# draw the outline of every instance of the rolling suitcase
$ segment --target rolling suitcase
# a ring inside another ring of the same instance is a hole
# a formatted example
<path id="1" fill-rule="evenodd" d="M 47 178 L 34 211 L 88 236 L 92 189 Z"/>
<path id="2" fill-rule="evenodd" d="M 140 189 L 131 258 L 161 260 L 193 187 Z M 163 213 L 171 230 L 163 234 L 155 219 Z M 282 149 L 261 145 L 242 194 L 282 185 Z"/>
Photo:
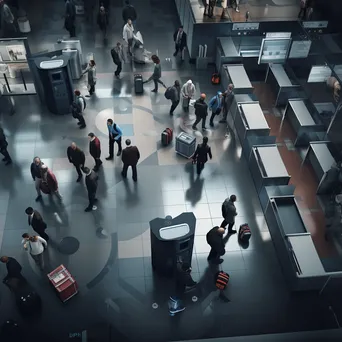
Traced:
<path id="1" fill-rule="evenodd" d="M 182 132 L 176 137 L 176 149 L 175 147 L 176 153 L 177 153 L 187 158 L 191 158 L 194 155 L 196 147 L 196 138 L 186 133 Z"/>
<path id="2" fill-rule="evenodd" d="M 251 236 L 251 231 L 248 224 L 246 223 L 240 226 L 238 234 L 238 237 L 241 242 L 246 243 L 248 242 Z"/>
<path id="3" fill-rule="evenodd" d="M 135 74 L 134 77 L 134 82 L 135 94 L 142 94 L 143 92 L 143 79 L 141 74 Z"/>
<path id="4" fill-rule="evenodd" d="M 173 130 L 171 128 L 167 128 L 162 132 L 161 137 L 161 142 L 163 146 L 167 146 L 172 142 L 173 136 Z"/>

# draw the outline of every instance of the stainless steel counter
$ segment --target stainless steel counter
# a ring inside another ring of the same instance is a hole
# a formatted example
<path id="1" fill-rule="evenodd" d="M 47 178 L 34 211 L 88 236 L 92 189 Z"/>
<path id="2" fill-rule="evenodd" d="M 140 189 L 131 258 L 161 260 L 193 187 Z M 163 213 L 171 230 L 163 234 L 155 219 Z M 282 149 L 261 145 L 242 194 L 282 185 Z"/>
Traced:
<path id="1" fill-rule="evenodd" d="M 300 125 L 303 126 L 315 125 L 315 122 L 312 117 L 303 100 L 289 100 L 289 104 L 292 108 L 295 115 Z"/>
<path id="2" fill-rule="evenodd" d="M 247 128 L 252 130 L 255 129 L 269 129 L 269 127 L 261 108 L 258 102 L 253 102 L 255 103 L 241 103 L 240 105 L 240 109 L 244 116 L 245 122 Z"/>
<path id="3" fill-rule="evenodd" d="M 224 70 L 229 74 L 230 82 L 234 84 L 234 88 L 235 92 L 239 89 L 253 89 L 253 87 L 250 81 L 243 65 L 223 65 Z"/>
<path id="4" fill-rule="evenodd" d="M 279 86 L 282 87 L 292 86 L 292 83 L 287 74 L 285 70 L 281 64 L 270 64 L 269 67 L 273 74 Z"/>

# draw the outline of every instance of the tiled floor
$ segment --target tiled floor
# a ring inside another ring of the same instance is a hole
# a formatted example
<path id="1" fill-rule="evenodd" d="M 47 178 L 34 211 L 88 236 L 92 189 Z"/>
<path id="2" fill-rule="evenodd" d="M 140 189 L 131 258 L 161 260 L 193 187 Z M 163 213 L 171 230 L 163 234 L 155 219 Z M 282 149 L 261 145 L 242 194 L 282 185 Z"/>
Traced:
<path id="1" fill-rule="evenodd" d="M 17 311 L 13 297 L 3 284 L 0 288 L 0 322 L 8 318 L 16 319 L 23 327 L 37 333 L 36 342 L 41 332 L 50 336 L 43 341 L 65 341 L 69 333 L 78 332 L 86 329 L 100 341 L 100 334 L 108 331 L 114 341 L 166 341 L 328 328 L 335 327 L 335 321 L 326 303 L 315 293 L 293 295 L 288 292 L 245 159 L 241 155 L 241 146 L 235 137 L 224 138 L 225 128 L 218 124 L 207 133 L 214 157 L 206 166 L 200 178 L 195 177 L 193 166 L 185 159 L 175 154 L 173 145 L 167 148 L 160 147 L 160 133 L 166 127 L 172 127 L 177 135 L 181 127 L 192 134 L 193 115 L 184 115 L 178 107 L 174 117 L 169 117 L 167 102 L 162 93 L 150 95 L 151 85 L 146 86 L 144 96 L 136 97 L 132 90 L 132 73 L 129 65 L 125 65 L 122 81 L 113 80 L 113 69 L 109 53 L 110 46 L 106 47 L 96 38 L 96 27 L 79 19 L 77 27 L 85 53 L 94 52 L 98 67 L 99 76 L 96 94 L 88 103 L 86 111 L 87 131 L 79 130 L 71 116 L 54 116 L 39 106 L 36 97 L 23 97 L 16 99 L 17 114 L 11 117 L 3 114 L 1 122 L 8 137 L 9 149 L 14 161 L 11 167 L 0 166 L 0 226 L 1 254 L 16 257 L 23 267 L 23 274 L 43 298 L 43 315 L 39 319 L 24 321 Z M 173 289 L 173 282 L 152 273 L 149 228 L 148 222 L 155 217 L 175 216 L 184 211 L 193 211 L 197 218 L 197 223 L 193 261 L 193 278 L 199 282 L 199 288 L 185 296 L 186 311 L 173 319 L 168 315 L 167 300 Z M 86 189 L 83 183 L 75 183 L 77 174 L 66 158 L 66 148 L 73 140 L 85 151 L 87 165 L 94 166 L 88 152 L 87 132 L 94 131 L 101 140 L 103 157 L 107 156 L 107 139 L 105 120 L 110 115 L 123 127 L 124 137 L 130 137 L 140 150 L 142 157 L 138 167 L 138 183 L 134 184 L 130 178 L 122 181 L 120 158 L 104 163 L 99 175 L 98 211 L 84 214 L 87 203 Z M 183 83 L 190 77 L 195 81 L 198 93 L 205 91 L 211 97 L 217 90 L 209 84 L 211 70 L 198 72 L 186 63 L 180 64 L 172 58 L 173 48 L 171 32 L 177 27 L 178 21 L 173 1 L 140 0 L 135 2 L 139 15 L 138 24 L 147 34 L 146 45 L 152 51 L 158 50 L 163 60 L 171 57 L 173 63 L 163 65 L 163 78 L 168 85 L 178 78 Z M 234 192 L 238 197 L 236 226 L 248 222 L 254 232 L 247 250 L 239 245 L 235 236 L 230 237 L 222 267 L 232 275 L 227 295 L 231 301 L 225 305 L 218 300 L 213 285 L 213 277 L 216 269 L 209 268 L 206 260 L 208 249 L 205 239 L 206 231 L 221 222 L 221 202 Z M 29 230 L 24 209 L 30 205 L 41 212 L 48 224 L 48 233 L 52 239 L 45 254 L 48 271 L 63 263 L 79 282 L 80 294 L 65 304 L 60 302 L 49 285 L 46 275 L 39 273 L 31 259 L 20 247 L 21 234 Z M 29 39 L 34 51 L 50 48 L 55 40 L 65 34 L 62 29 L 63 2 L 36 0 L 31 23 L 33 32 Z M 63 198 L 62 204 L 45 195 L 41 204 L 33 202 L 36 196 L 29 168 L 32 158 L 37 155 L 55 171 Z M 111 16 L 111 41 L 115 42 L 121 35 L 121 0 L 112 1 Z M 61 254 L 58 249 L 61 239 L 68 236 L 75 237 L 81 243 L 78 251 L 71 255 Z M 145 76 L 150 73 L 150 65 L 141 69 Z M 199 300 L 193 304 L 191 298 L 195 293 Z M 5 266 L 0 266 L 1 275 L 5 275 Z M 201 133 L 196 131 L 195 136 L 201 141 Z M 158 309 L 152 309 L 153 302 L 158 304 Z M 100 234 L 102 228 L 108 235 Z"/>

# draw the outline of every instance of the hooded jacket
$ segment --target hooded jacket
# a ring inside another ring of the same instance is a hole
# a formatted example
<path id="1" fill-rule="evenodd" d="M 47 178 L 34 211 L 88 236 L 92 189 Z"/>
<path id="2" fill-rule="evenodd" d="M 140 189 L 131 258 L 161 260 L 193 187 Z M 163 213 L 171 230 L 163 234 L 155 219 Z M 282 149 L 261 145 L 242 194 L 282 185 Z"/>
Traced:
<path id="1" fill-rule="evenodd" d="M 235 216 L 237 215 L 236 208 L 233 202 L 228 199 L 228 198 L 223 202 L 222 207 L 222 215 L 225 220 L 230 224 L 235 223 Z"/>
<path id="2" fill-rule="evenodd" d="M 193 98 L 195 95 L 196 90 L 194 85 L 191 80 L 189 80 L 182 86 L 181 93 L 182 97 L 185 98 Z"/>
<path id="3" fill-rule="evenodd" d="M 223 99 L 222 96 L 220 99 L 220 95 L 222 95 L 222 91 L 221 93 L 220 91 L 216 93 L 218 94 L 212 98 L 209 103 L 209 108 L 213 111 L 211 112 L 216 112 L 218 110 L 222 108 L 223 103 Z"/>

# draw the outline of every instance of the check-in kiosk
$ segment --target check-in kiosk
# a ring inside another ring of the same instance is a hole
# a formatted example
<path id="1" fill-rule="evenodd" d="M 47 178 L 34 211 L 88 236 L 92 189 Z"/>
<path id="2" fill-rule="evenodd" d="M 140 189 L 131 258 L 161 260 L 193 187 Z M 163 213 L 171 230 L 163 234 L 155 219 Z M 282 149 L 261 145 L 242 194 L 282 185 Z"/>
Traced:
<path id="1" fill-rule="evenodd" d="M 308 149 L 303 162 L 309 162 L 313 168 L 313 169 L 318 181 L 317 194 L 325 194 L 329 193 L 335 177 L 331 177 L 332 166 L 336 165 L 336 162 L 333 156 L 328 147 L 328 142 L 311 142 Z"/>
<path id="2" fill-rule="evenodd" d="M 253 145 L 257 144 L 270 143 L 270 141 L 275 142 L 275 137 L 269 137 L 270 129 L 265 118 L 261 108 L 258 101 L 246 103 L 240 103 L 238 106 L 238 111 L 235 120 L 234 124 L 242 146 L 243 151 L 248 159 L 250 150 Z"/>
<path id="3" fill-rule="evenodd" d="M 152 266 L 155 271 L 161 275 L 170 276 L 174 274 L 178 260 L 191 265 L 195 232 L 196 224 L 196 218 L 193 213 L 187 212 L 189 213 L 184 213 L 174 218 L 168 216 L 165 218 L 156 218 L 150 222 L 151 250 L 151 256 Z"/>
<path id="4" fill-rule="evenodd" d="M 252 146 L 252 148 L 249 160 L 249 166 L 251 173 L 254 182 L 257 191 L 259 195 L 264 186 L 271 186 L 286 185 L 290 182 L 290 177 L 287 171 L 280 154 L 277 145 Z"/>
<path id="5" fill-rule="evenodd" d="M 311 141 L 320 141 L 324 140 L 326 135 L 325 131 L 325 127 L 323 123 L 320 119 L 319 113 L 311 102 L 307 100 L 297 99 L 293 99 L 288 101 L 282 120 L 281 127 L 283 126 L 284 120 L 288 120 L 290 123 L 296 134 L 296 138 L 294 144 L 296 146 L 308 146 Z"/>
<path id="6" fill-rule="evenodd" d="M 294 75 L 291 71 L 291 69 L 285 69 L 284 65 L 278 64 L 269 64 L 266 75 L 265 83 L 269 84 L 271 90 L 274 94 L 276 98 L 275 103 L 276 106 L 286 106 L 289 99 L 306 97 L 302 90 Z"/>
<path id="7" fill-rule="evenodd" d="M 250 81 L 243 65 L 241 64 L 224 64 L 221 68 L 221 78 L 224 89 L 226 89 L 231 82 L 234 86 L 234 94 L 246 94 L 253 93 L 254 89 Z"/>

